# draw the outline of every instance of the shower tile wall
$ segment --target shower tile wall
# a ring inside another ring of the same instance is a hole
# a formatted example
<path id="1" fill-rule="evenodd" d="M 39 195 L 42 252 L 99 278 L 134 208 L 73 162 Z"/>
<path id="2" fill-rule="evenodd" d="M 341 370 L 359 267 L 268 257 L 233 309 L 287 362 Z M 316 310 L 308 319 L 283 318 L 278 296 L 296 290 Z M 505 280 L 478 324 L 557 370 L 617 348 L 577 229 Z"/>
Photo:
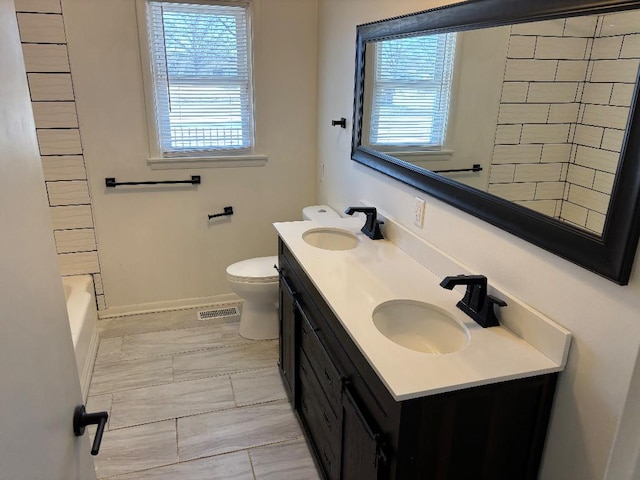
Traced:
<path id="1" fill-rule="evenodd" d="M 106 309 L 106 304 L 102 284 L 89 188 L 75 103 L 75 99 L 67 49 L 63 15 L 60 0 L 15 0 L 18 22 L 38 139 L 60 267 L 62 276 L 85 274 L 93 274 L 99 309 Z"/>
<path id="2" fill-rule="evenodd" d="M 640 14 L 626 12 L 614 15 L 582 17 L 512 26 L 489 184 L 490 192 L 550 216 L 561 219 L 598 233 L 602 231 L 612 189 L 637 74 L 640 56 Z"/>

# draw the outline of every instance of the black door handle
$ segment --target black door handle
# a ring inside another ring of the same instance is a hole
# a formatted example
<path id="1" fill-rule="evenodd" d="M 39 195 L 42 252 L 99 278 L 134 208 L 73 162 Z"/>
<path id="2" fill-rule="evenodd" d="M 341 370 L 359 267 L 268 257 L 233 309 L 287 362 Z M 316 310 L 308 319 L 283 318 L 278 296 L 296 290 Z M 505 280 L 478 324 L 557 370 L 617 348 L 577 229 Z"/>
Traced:
<path id="1" fill-rule="evenodd" d="M 73 426 L 73 431 L 76 436 L 84 435 L 85 427 L 89 425 L 98 425 L 91 451 L 91 454 L 94 456 L 98 454 L 107 420 L 108 420 L 108 414 L 106 411 L 93 413 L 87 413 L 84 405 L 79 405 L 74 409 Z"/>

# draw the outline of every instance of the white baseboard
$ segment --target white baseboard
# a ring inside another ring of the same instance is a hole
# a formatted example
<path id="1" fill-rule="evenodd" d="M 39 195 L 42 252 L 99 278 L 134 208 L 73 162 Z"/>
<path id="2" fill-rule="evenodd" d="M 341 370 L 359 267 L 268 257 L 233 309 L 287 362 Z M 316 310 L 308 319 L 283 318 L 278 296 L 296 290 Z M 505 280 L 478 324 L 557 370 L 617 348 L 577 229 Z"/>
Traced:
<path id="1" fill-rule="evenodd" d="M 112 307 L 99 311 L 99 319 L 107 319 L 141 314 L 162 312 L 212 306 L 213 305 L 238 305 L 242 303 L 242 299 L 234 294 L 224 294 L 215 296 L 176 300 L 124 306 Z"/>

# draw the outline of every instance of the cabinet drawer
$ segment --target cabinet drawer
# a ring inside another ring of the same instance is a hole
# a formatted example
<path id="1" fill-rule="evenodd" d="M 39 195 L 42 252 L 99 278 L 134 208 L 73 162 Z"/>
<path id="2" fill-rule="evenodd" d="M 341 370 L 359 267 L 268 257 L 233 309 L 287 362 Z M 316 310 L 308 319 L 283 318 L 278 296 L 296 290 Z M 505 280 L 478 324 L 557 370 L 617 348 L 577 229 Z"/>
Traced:
<path id="1" fill-rule="evenodd" d="M 302 350 L 306 354 L 320 386 L 335 413 L 339 412 L 338 411 L 341 399 L 342 382 L 342 378 L 314 330 L 306 315 L 302 311 L 301 332 L 301 342 Z"/>
<path id="2" fill-rule="evenodd" d="M 300 412 L 305 424 L 311 435 L 318 456 L 328 479 L 340 479 L 340 460 L 342 429 L 341 418 L 337 417 L 329 406 L 324 394 L 320 392 L 315 375 L 311 369 L 307 357 L 302 353 L 300 357 L 300 382 L 299 386 L 300 402 Z"/>

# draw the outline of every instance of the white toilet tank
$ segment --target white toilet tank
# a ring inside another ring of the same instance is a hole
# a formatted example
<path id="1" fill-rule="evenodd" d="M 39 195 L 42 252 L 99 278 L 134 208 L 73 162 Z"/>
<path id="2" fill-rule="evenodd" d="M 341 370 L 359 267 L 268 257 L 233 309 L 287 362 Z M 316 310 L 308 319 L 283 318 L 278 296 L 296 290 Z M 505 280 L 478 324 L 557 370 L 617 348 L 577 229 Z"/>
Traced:
<path id="1" fill-rule="evenodd" d="M 341 217 L 338 213 L 330 207 L 326 205 L 317 205 L 313 206 L 308 206 L 303 208 L 303 220 L 313 220 L 321 224 L 326 223 Z"/>

